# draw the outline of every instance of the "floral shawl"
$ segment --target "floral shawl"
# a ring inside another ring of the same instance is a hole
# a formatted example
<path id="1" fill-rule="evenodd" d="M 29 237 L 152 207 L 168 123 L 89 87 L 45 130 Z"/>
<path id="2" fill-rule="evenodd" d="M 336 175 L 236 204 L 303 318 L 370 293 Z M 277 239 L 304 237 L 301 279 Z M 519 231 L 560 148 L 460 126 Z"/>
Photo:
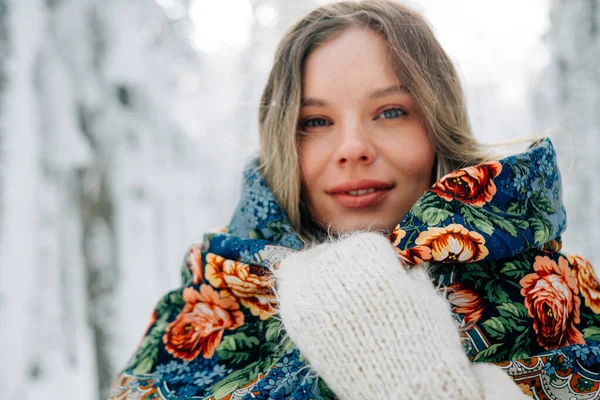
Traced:
<path id="1" fill-rule="evenodd" d="M 524 392 L 538 399 L 587 399 L 600 395 L 600 308 L 600 286 L 589 263 L 582 257 L 560 253 L 560 234 L 565 230 L 566 218 L 561 198 L 561 182 L 551 141 L 543 139 L 524 153 L 452 172 L 438 181 L 418 200 L 389 237 L 401 261 L 407 266 L 427 261 L 435 266 L 430 273 L 435 283 L 445 288 L 453 312 L 463 327 L 467 353 L 474 362 L 492 362 L 504 368 Z M 205 234 L 202 244 L 192 246 L 185 256 L 182 269 L 182 286 L 164 296 L 157 305 L 140 346 L 112 387 L 111 399 L 335 399 L 323 381 L 308 372 L 307 362 L 293 345 L 281 338 L 279 322 L 273 317 L 273 280 L 268 271 L 287 251 L 300 250 L 303 246 L 253 164 L 246 170 L 242 198 L 226 231 Z"/>

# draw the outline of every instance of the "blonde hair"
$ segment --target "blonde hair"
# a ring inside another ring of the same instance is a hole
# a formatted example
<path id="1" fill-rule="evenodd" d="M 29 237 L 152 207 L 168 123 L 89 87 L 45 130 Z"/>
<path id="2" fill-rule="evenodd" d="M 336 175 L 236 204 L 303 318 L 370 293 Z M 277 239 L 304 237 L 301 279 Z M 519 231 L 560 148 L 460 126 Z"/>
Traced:
<path id="1" fill-rule="evenodd" d="M 286 213 L 290 222 L 298 232 L 302 232 L 306 211 L 302 208 L 300 174 L 297 147 L 297 126 L 301 99 L 303 68 L 307 56 L 316 48 L 347 29 L 355 27 L 369 29 L 381 35 L 388 45 L 393 70 L 415 100 L 436 151 L 437 179 L 453 170 L 487 161 L 489 157 L 472 135 L 463 92 L 458 75 L 451 61 L 440 45 L 426 20 L 418 13 L 403 5 L 391 1 L 379 0 L 369 0 L 360 2 L 345 1 L 317 8 L 295 24 L 281 40 L 277 49 L 273 66 L 263 93 L 259 110 L 260 156 L 260 169 L 275 198 Z"/>

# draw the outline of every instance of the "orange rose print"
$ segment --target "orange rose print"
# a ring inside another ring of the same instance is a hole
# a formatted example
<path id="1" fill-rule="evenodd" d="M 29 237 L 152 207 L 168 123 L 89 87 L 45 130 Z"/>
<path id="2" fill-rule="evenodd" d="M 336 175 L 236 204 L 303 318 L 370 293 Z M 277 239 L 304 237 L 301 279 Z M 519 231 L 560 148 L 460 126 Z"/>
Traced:
<path id="1" fill-rule="evenodd" d="M 572 267 L 572 276 L 576 279 L 578 287 L 585 300 L 585 305 L 591 309 L 595 314 L 600 314 L 600 284 L 589 261 L 577 255 L 568 255 L 567 258 Z"/>
<path id="2" fill-rule="evenodd" d="M 404 265 L 413 265 L 425 262 L 431 259 L 431 249 L 427 247 L 423 246 L 417 246 L 405 250 L 401 250 L 396 247 L 394 247 L 398 257 Z"/>
<path id="3" fill-rule="evenodd" d="M 238 298 L 241 304 L 250 309 L 252 315 L 258 316 L 264 321 L 274 313 L 273 307 L 275 303 L 275 295 L 273 291 L 274 283 L 274 279 L 272 275 L 266 273 L 263 269 L 243 263 L 227 259 L 212 253 L 207 253 L 206 260 L 205 275 L 210 284 L 217 288 L 230 290 L 232 294 Z"/>
<path id="4" fill-rule="evenodd" d="M 193 360 L 201 353 L 204 358 L 211 358 L 220 343 L 224 330 L 233 330 L 244 324 L 244 315 L 239 309 L 239 305 L 233 297 L 227 292 L 221 292 L 220 294 L 209 285 L 202 284 L 199 292 L 192 288 L 183 289 L 183 298 L 186 303 L 176 320 L 169 324 L 163 337 L 166 350 L 175 357 L 189 361 Z"/>
<path id="5" fill-rule="evenodd" d="M 500 174 L 502 167 L 501 163 L 497 161 L 495 161 L 461 169 L 450 173 L 440 179 L 430 190 L 449 202 L 454 199 L 462 202 L 468 204 L 481 207 L 492 199 L 496 192 L 496 188 L 493 179 Z"/>
<path id="6" fill-rule="evenodd" d="M 418 245 L 427 247 L 431 249 L 431 258 L 436 261 L 449 262 L 471 262 L 480 260 L 486 257 L 490 253 L 485 246 L 485 238 L 480 234 L 473 231 L 469 231 L 460 224 L 451 224 L 446 227 L 442 228 L 429 227 L 427 231 L 421 232 L 415 242 Z"/>
<path id="7" fill-rule="evenodd" d="M 400 242 L 406 235 L 406 233 L 404 230 L 400 229 L 400 225 L 398 225 L 394 228 L 393 232 L 388 235 L 387 238 L 392 244 L 393 246 L 397 246 Z"/>
<path id="8" fill-rule="evenodd" d="M 525 276 L 520 280 L 521 290 L 521 295 L 525 297 L 524 304 L 528 310 L 530 316 L 534 319 L 533 326 L 537 336 L 538 343 L 547 350 L 569 345 L 585 343 L 581 332 L 574 326 L 580 322 L 580 300 L 576 281 L 572 276 L 567 260 L 563 257 L 558 258 L 558 264 L 547 256 L 537 256 L 533 266 L 535 272 Z"/>
<path id="9" fill-rule="evenodd" d="M 447 288 L 448 300 L 452 306 L 452 312 L 453 312 L 465 315 L 462 323 L 466 330 L 470 330 L 481 319 L 484 310 L 482 298 L 473 290 L 465 284 L 460 282 L 449 285 Z"/>
<path id="10" fill-rule="evenodd" d="M 193 284 L 198 285 L 202 280 L 202 268 L 201 251 L 198 246 L 190 247 L 189 253 L 187 259 L 187 264 L 189 269 L 193 275 Z"/>

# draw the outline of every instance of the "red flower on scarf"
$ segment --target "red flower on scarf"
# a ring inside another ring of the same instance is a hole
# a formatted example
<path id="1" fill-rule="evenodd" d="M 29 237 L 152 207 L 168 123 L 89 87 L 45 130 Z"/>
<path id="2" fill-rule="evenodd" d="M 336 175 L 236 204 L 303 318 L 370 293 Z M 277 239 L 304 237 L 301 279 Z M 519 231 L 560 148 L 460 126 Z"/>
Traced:
<path id="1" fill-rule="evenodd" d="M 210 284 L 219 289 L 227 289 L 236 297 L 237 297 L 242 305 L 250 309 L 252 315 L 259 316 L 261 320 L 266 320 L 274 313 L 275 295 L 273 291 L 274 283 L 274 277 L 270 274 L 266 273 L 265 269 L 236 261 L 227 259 L 209 252 L 206 256 L 206 267 L 205 271 L 206 277 Z"/>
<path id="2" fill-rule="evenodd" d="M 520 280 L 521 290 L 521 295 L 525 297 L 524 304 L 528 310 L 530 316 L 534 319 L 533 326 L 536 333 L 538 343 L 547 350 L 569 345 L 585 343 L 582 333 L 574 326 L 580 322 L 580 300 L 576 281 L 572 276 L 567 260 L 563 257 L 559 257 L 558 264 L 547 256 L 537 256 L 533 266 L 535 272 L 527 275 Z"/>
<path id="3" fill-rule="evenodd" d="M 572 276 L 576 279 L 578 287 L 585 301 L 585 305 L 591 309 L 595 314 L 600 314 L 600 284 L 589 261 L 577 255 L 568 255 L 567 258 L 572 267 Z"/>
<path id="4" fill-rule="evenodd" d="M 450 173 L 446 175 L 433 185 L 431 191 L 437 194 L 445 200 L 450 201 L 454 199 L 470 205 L 481 207 L 492 199 L 496 192 L 496 188 L 493 179 L 499 175 L 502 169 L 501 163 L 496 161 L 486 163 L 461 169 Z"/>
<path id="5" fill-rule="evenodd" d="M 193 284 L 197 285 L 201 282 L 203 277 L 202 274 L 202 268 L 201 251 L 199 246 L 194 246 L 190 248 L 189 253 L 187 259 L 187 265 L 193 276 Z"/>
<path id="6" fill-rule="evenodd" d="M 447 286 L 448 300 L 452 306 L 452 312 L 464 315 L 462 323 L 466 330 L 470 330 L 482 317 L 484 309 L 483 304 L 483 299 L 474 290 L 464 283 L 459 282 Z"/>
<path id="7" fill-rule="evenodd" d="M 404 265 L 413 265 L 425 262 L 431 260 L 431 248 L 424 246 L 416 246 L 405 250 L 401 250 L 396 247 L 394 247 L 398 257 Z"/>
<path id="8" fill-rule="evenodd" d="M 211 358 L 220 343 L 225 330 L 233 330 L 243 325 L 244 321 L 244 315 L 239 309 L 239 303 L 227 292 L 223 290 L 220 294 L 209 285 L 203 284 L 199 292 L 192 288 L 183 289 L 183 298 L 186 303 L 176 320 L 169 324 L 163 337 L 166 350 L 175 357 L 189 361 L 194 360 L 200 353 L 205 358 Z"/>
<path id="9" fill-rule="evenodd" d="M 400 228 L 400 227 L 399 223 L 394 229 L 387 237 L 388 240 L 393 246 L 397 246 L 400 242 L 406 235 L 406 232 Z"/>

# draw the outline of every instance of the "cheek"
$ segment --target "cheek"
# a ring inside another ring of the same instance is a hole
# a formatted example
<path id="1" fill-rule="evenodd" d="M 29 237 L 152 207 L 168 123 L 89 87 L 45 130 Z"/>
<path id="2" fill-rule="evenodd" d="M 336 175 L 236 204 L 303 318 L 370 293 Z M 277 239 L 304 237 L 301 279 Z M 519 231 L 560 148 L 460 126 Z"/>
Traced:
<path id="1" fill-rule="evenodd" d="M 310 161 L 311 152 L 307 151 L 306 145 L 298 144 L 298 159 L 300 170 L 300 174 L 301 182 L 303 189 L 308 185 L 311 180 L 310 178 L 311 172 L 311 168 L 309 167 L 313 164 Z"/>
<path id="2" fill-rule="evenodd" d="M 301 182 L 304 190 L 311 191 L 317 183 L 317 179 L 321 174 L 323 167 L 323 161 L 326 157 L 323 151 L 319 151 L 318 146 L 315 146 L 314 141 L 305 140 L 298 145 L 298 153 L 300 169 Z"/>
<path id="3" fill-rule="evenodd" d="M 318 189 L 319 185 L 318 178 L 320 176 L 318 163 L 319 159 L 318 152 L 316 152 L 309 146 L 305 144 L 301 145 L 299 144 L 298 149 L 298 153 L 300 169 L 301 193 L 301 198 L 309 214 L 314 218 L 318 218 L 321 213 L 320 213 L 318 197 Z"/>
<path id="4" fill-rule="evenodd" d="M 421 178 L 426 179 L 427 187 L 431 184 L 433 169 L 435 162 L 435 153 L 432 151 L 412 151 L 410 156 L 407 160 L 405 167 L 412 174 L 417 175 Z"/>
<path id="5" fill-rule="evenodd" d="M 431 184 L 430 180 L 435 160 L 435 152 L 433 147 L 428 138 L 422 134 L 407 138 L 406 140 L 398 140 L 386 147 L 389 157 L 395 165 L 398 171 L 404 175 L 427 179 L 427 184 Z"/>

